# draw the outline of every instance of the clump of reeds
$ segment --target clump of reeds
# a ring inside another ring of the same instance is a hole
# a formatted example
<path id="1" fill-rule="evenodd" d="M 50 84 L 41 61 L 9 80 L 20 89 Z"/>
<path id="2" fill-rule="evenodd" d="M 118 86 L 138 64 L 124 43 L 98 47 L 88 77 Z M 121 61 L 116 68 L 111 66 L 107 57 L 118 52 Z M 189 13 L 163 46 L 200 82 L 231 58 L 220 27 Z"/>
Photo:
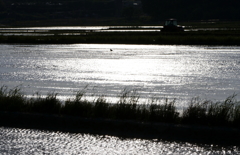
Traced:
<path id="1" fill-rule="evenodd" d="M 42 97 L 39 93 L 36 93 L 36 97 L 33 96 L 33 97 L 25 101 L 25 104 L 27 108 L 26 111 L 28 112 L 45 113 L 56 114 L 60 114 L 61 107 L 61 102 L 58 98 L 57 100 L 57 93 L 48 93 L 46 97 Z"/>
<path id="2" fill-rule="evenodd" d="M 236 126 L 239 126 L 240 120 L 240 103 L 236 101 L 235 96 L 236 98 L 236 94 L 229 96 L 225 101 L 221 102 L 217 102 L 215 103 L 211 101 L 203 101 L 201 102 L 199 98 L 193 98 L 189 106 L 184 110 L 182 118 L 182 122 L 185 123 L 197 124 L 212 125 L 230 125 L 232 124 Z"/>
<path id="3" fill-rule="evenodd" d="M 16 87 L 12 89 L 8 90 L 8 87 L 6 86 L 2 86 L 0 89 L 0 110 L 5 111 L 20 111 L 24 109 L 25 105 L 25 100 L 24 96 L 19 87 Z"/>
<path id="4" fill-rule="evenodd" d="M 177 122 L 179 118 L 179 112 L 177 112 L 175 104 L 176 100 L 174 98 L 174 100 L 169 102 L 168 98 L 166 98 L 165 101 L 165 103 L 161 104 L 151 104 L 150 107 L 150 119 L 151 121 L 164 122 L 172 123 L 173 122 Z"/>
<path id="5" fill-rule="evenodd" d="M 85 91 L 86 90 L 82 90 L 77 92 L 75 98 L 73 100 L 69 99 L 67 100 L 61 110 L 62 114 L 77 116 L 86 117 L 90 117 L 92 116 L 93 104 L 91 104 L 91 102 L 86 99 L 84 99 Z"/>
<path id="6" fill-rule="evenodd" d="M 187 108 L 183 110 L 182 116 L 177 110 L 175 98 L 171 101 L 167 98 L 161 100 L 154 98 L 145 103 L 139 103 L 140 96 L 136 90 L 129 90 L 125 89 L 120 93 L 118 103 L 109 103 L 103 95 L 97 97 L 92 101 L 86 99 L 86 89 L 81 90 L 76 93 L 75 98 L 64 101 L 63 102 L 57 99 L 57 93 L 49 93 L 45 98 L 38 93 L 34 96 L 30 98 L 26 98 L 19 87 L 15 87 L 14 89 L 9 89 L 5 86 L 0 87 L 0 111 L 12 111 L 32 113 L 41 113 L 48 114 L 67 115 L 91 118 L 122 119 L 123 120 L 132 120 L 148 122 L 162 122 L 171 123 L 194 124 L 215 126 L 215 125 L 240 127 L 240 102 L 236 102 L 236 94 L 229 96 L 226 100 L 222 102 L 202 101 L 198 98 L 193 98 Z"/>
<path id="7" fill-rule="evenodd" d="M 114 112 L 114 117 L 118 119 L 137 119 L 137 116 L 139 112 L 139 107 L 137 107 L 137 104 L 139 99 L 139 95 L 137 94 L 137 90 L 130 91 L 126 89 L 125 89 L 120 93 L 119 97 L 119 101 L 111 108 Z"/>

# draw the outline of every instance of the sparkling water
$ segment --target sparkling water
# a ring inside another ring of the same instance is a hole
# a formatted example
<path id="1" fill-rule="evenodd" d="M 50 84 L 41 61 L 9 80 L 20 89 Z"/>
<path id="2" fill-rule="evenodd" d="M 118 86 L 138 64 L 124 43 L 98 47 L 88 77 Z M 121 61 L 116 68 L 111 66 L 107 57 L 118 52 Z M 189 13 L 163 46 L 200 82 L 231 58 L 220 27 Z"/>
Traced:
<path id="1" fill-rule="evenodd" d="M 26 95 L 31 95 L 38 92 L 44 95 L 51 92 L 58 93 L 58 98 L 65 99 L 74 96 L 76 92 L 87 86 L 88 96 L 95 96 L 104 95 L 111 102 L 118 100 L 118 96 L 122 90 L 126 89 L 131 90 L 136 89 L 140 95 L 142 100 L 154 97 L 159 98 L 167 97 L 171 99 L 177 98 L 177 106 L 184 107 L 194 97 L 199 97 L 204 100 L 220 101 L 235 93 L 240 94 L 240 46 L 198 46 L 138 45 L 94 44 L 46 45 L 0 44 L 0 60 L 1 64 L 0 73 L 0 84 L 12 88 L 20 85 Z"/>

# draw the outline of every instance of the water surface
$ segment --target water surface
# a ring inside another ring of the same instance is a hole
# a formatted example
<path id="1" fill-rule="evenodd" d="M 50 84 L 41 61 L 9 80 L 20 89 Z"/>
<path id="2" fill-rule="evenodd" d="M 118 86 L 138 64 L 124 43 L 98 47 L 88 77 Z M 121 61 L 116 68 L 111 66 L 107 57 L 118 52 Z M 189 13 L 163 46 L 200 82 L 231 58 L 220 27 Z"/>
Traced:
<path id="1" fill-rule="evenodd" d="M 35 130 L 31 129 L 6 128 L 0 127 L 0 154 L 53 154 L 57 155 L 64 154 L 102 154 L 120 154 L 124 155 L 129 154 L 142 154 L 146 155 L 167 154 L 197 155 L 201 154 L 212 155 L 226 154 L 230 155 L 239 154 L 240 152 L 239 148 L 235 146 L 229 147 L 228 148 L 211 145 L 204 145 L 200 146 L 188 143 L 172 142 L 161 141 L 153 140 L 129 139 L 123 139 L 106 135 L 106 136 L 83 134 L 77 134 L 56 132 Z"/>
<path id="2" fill-rule="evenodd" d="M 10 45 L 4 44 L 0 44 L 0 60 L 1 64 L 0 77 L 1 85 L 6 85 L 11 88 L 16 86 L 21 85 L 25 94 L 30 95 L 36 92 L 44 94 L 51 92 L 59 93 L 59 97 L 64 99 L 73 96 L 75 92 L 82 89 L 88 84 L 88 96 L 95 95 L 105 95 L 109 100 L 114 100 L 124 88 L 131 89 L 137 89 L 142 99 L 148 99 L 152 97 L 161 97 L 176 98 L 179 106 L 184 105 L 194 97 L 198 96 L 203 99 L 208 99 L 216 101 L 223 100 L 234 93 L 240 94 L 240 47 L 236 46 L 200 46 L 136 45 L 92 44 L 50 45 L 22 45 L 14 44 Z"/>

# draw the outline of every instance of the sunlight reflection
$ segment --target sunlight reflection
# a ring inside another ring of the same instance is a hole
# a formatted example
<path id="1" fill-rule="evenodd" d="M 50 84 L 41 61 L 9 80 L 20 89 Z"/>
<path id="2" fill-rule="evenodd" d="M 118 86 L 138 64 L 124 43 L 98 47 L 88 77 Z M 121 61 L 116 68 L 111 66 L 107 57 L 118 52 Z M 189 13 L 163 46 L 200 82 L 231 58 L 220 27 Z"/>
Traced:
<path id="1" fill-rule="evenodd" d="M 103 136 L 99 135 L 82 134 L 64 133 L 60 132 L 44 131 L 29 129 L 7 128 L 0 127 L 0 154 L 239 154 L 239 147 L 233 147 L 227 148 L 209 145 L 205 145 L 201 146 L 189 143 L 173 142 L 153 140 L 135 139 L 125 139 L 107 135 Z"/>
<path id="2" fill-rule="evenodd" d="M 179 98 L 184 103 L 188 101 L 193 97 L 198 96 L 207 99 L 214 99 L 221 100 L 234 93 L 239 93 L 240 83 L 239 84 L 240 68 L 240 47 L 223 47 L 219 46 L 215 47 L 203 46 L 145 45 L 125 45 L 103 44 L 72 44 L 70 45 L 0 45 L 1 51 L 0 55 L 1 65 L 1 83 L 10 87 L 23 84 L 27 95 L 37 91 L 45 93 L 52 91 L 59 93 L 61 97 L 73 94 L 73 90 L 81 89 L 88 85 L 95 88 L 97 93 L 106 95 L 108 97 L 115 97 L 126 87 L 130 89 L 141 88 L 140 94 L 142 98 L 147 98 L 152 95 L 165 96 L 172 98 Z"/>

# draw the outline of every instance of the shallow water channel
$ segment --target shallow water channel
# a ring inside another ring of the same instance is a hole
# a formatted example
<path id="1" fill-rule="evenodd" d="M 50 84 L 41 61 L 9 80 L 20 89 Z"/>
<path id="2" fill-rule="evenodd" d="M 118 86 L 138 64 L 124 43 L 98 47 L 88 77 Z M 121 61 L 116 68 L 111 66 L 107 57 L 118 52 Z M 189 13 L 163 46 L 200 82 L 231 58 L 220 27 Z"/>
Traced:
<path id="1" fill-rule="evenodd" d="M 210 145 L 203 145 L 201 146 L 193 144 L 188 143 L 172 142 L 151 140 L 131 139 L 122 139 L 117 137 L 83 134 L 76 134 L 56 132 L 25 129 L 12 128 L 8 128 L 0 127 L 0 154 L 70 154 L 126 154 L 166 154 L 199 155 L 199 154 L 210 155 L 228 154 L 230 155 L 239 154 L 240 152 L 239 148 L 234 146 L 225 148 L 225 147 L 216 146 Z"/>

